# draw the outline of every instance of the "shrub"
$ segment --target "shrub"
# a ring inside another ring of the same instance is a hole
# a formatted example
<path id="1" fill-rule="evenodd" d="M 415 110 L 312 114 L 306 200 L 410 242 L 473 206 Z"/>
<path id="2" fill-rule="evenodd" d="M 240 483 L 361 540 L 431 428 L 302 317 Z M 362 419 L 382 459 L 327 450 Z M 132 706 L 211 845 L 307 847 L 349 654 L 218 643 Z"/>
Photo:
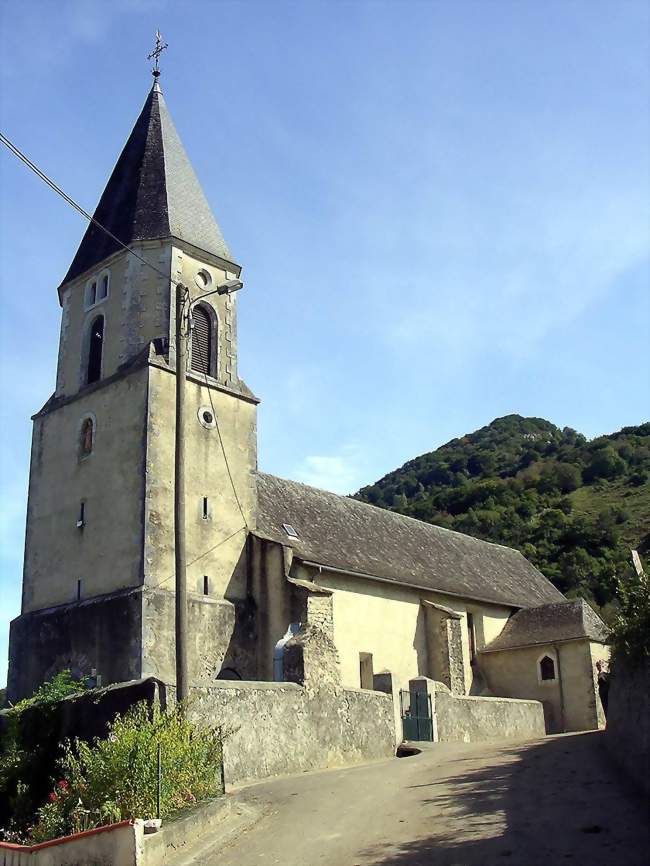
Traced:
<path id="1" fill-rule="evenodd" d="M 61 777 L 45 804 L 38 811 L 36 824 L 32 830 L 31 841 L 35 842 L 128 818 L 151 818 L 156 816 L 157 790 L 157 750 L 160 743 L 162 760 L 161 817 L 165 817 L 196 802 L 222 793 L 221 772 L 223 730 L 216 727 L 189 721 L 186 710 L 177 707 L 164 714 L 155 708 L 151 714 L 145 701 L 136 704 L 123 716 L 116 716 L 105 739 L 95 739 L 91 745 L 79 739 L 63 744 L 63 755 L 59 763 Z"/>
<path id="2" fill-rule="evenodd" d="M 32 696 L 17 703 L 4 717 L 4 726 L 0 740 L 0 826 L 5 827 L 0 832 L 0 838 L 11 841 L 21 839 L 46 789 L 47 778 L 43 778 L 43 766 L 47 764 L 47 745 L 42 743 L 35 749 L 26 748 L 23 741 L 22 728 L 23 724 L 22 715 L 24 711 L 36 706 L 41 706 L 43 723 L 47 728 L 56 703 L 67 696 L 83 692 L 88 686 L 87 678 L 75 679 L 71 671 L 67 669 L 58 673 L 50 680 L 42 684 Z"/>
<path id="3" fill-rule="evenodd" d="M 633 667 L 650 660 L 650 580 L 647 573 L 637 574 L 630 569 L 625 575 L 617 580 L 617 592 L 620 608 L 613 622 L 613 656 L 616 661 L 621 660 Z"/>

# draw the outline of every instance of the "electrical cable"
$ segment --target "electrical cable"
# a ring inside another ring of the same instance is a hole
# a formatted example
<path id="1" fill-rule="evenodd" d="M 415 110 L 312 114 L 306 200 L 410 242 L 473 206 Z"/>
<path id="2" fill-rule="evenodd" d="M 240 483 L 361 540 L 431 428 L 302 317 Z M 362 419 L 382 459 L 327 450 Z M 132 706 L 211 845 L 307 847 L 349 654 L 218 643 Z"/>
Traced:
<path id="1" fill-rule="evenodd" d="M 157 268 L 125 244 L 110 231 L 102 225 L 91 215 L 87 212 L 41 170 L 15 145 L 0 131 L 0 142 L 5 146 L 56 193 L 60 196 L 75 210 L 83 217 L 102 231 L 122 248 L 144 264 L 153 270 L 173 285 L 179 285 L 178 281 L 173 280 L 170 276 Z"/>
<path id="2" fill-rule="evenodd" d="M 85 219 L 102 231 L 123 249 L 166 280 L 172 285 L 177 287 L 181 285 L 180 281 L 175 280 L 153 265 L 125 244 L 84 209 L 40 169 L 14 144 L 0 130 L 0 142 L 4 145 L 48 186 Z M 216 429 L 226 468 L 235 499 L 244 523 L 243 529 L 248 529 L 248 524 L 235 485 L 223 441 L 216 412 L 212 398 L 207 372 L 204 372 L 205 380 Z M 186 353 L 186 370 L 189 359 L 191 332 L 190 330 Z M 202 367 L 207 370 L 200 347 L 198 345 Z M 196 562 L 211 551 L 207 551 L 189 564 Z M 186 297 L 189 297 L 189 290 L 185 287 Z M 230 538 L 242 530 L 237 530 Z M 165 582 L 172 578 L 166 578 L 161 583 Z M 189 312 L 191 316 L 191 303 Z"/>
<path id="3" fill-rule="evenodd" d="M 248 527 L 244 525 L 235 530 L 231 534 L 214 545 L 187 563 L 187 567 L 188 567 L 198 562 L 210 553 L 233 538 Z M 175 572 L 158 582 L 149 586 L 150 589 L 155 589 L 175 578 Z"/>

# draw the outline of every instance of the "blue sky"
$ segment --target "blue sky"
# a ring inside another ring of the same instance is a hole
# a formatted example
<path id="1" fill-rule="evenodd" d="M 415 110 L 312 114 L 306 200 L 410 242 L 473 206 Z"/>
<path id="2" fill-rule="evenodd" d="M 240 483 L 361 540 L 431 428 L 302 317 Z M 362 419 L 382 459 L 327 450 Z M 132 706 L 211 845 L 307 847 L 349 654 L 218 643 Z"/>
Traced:
<path id="1" fill-rule="evenodd" d="M 171 114 L 231 249 L 244 267 L 245 288 L 239 299 L 240 372 L 262 401 L 259 424 L 260 466 L 267 471 L 349 493 L 407 460 L 509 412 L 540 416 L 592 436 L 641 421 L 648 414 L 649 226 L 648 5 L 644 2 L 460 0 L 371 0 L 194 2 L 67 0 L 4 2 L 0 8 L 0 108 L 3 131 L 87 209 L 92 210 L 151 85 L 147 59 L 158 26 L 170 45 L 163 58 L 162 85 Z M 0 173 L 2 492 L 0 503 L 0 683 L 4 680 L 8 621 L 19 613 L 31 418 L 53 391 L 60 314 L 55 291 L 85 230 L 81 219 L 6 152 L 1 152 Z"/>

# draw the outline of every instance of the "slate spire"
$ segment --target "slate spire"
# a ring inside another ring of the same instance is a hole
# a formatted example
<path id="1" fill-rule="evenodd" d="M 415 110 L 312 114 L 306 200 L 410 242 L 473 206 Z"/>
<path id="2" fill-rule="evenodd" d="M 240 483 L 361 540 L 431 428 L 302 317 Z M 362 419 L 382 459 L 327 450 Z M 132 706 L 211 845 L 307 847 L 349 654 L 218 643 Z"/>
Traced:
<path id="1" fill-rule="evenodd" d="M 127 246 L 136 241 L 175 237 L 216 256 L 232 262 L 231 255 L 172 122 L 159 85 L 156 78 L 130 135 L 119 157 L 94 213 L 94 218 Z M 120 249 L 119 245 L 95 225 L 90 223 L 63 282 L 70 281 Z"/>

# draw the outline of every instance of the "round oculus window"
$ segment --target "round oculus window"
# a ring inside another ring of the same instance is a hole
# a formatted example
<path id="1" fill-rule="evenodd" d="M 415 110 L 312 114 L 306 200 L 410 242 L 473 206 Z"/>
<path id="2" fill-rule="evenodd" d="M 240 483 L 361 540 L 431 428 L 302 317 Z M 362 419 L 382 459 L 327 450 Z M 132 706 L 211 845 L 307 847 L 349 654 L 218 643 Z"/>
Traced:
<path id="1" fill-rule="evenodd" d="M 198 271 L 194 278 L 197 286 L 201 289 L 207 289 L 210 285 L 212 281 L 212 276 L 205 270 L 203 269 Z"/>
<path id="2" fill-rule="evenodd" d="M 212 429 L 216 427 L 216 421 L 212 407 L 203 406 L 199 408 L 197 415 L 200 423 L 205 429 Z"/>

